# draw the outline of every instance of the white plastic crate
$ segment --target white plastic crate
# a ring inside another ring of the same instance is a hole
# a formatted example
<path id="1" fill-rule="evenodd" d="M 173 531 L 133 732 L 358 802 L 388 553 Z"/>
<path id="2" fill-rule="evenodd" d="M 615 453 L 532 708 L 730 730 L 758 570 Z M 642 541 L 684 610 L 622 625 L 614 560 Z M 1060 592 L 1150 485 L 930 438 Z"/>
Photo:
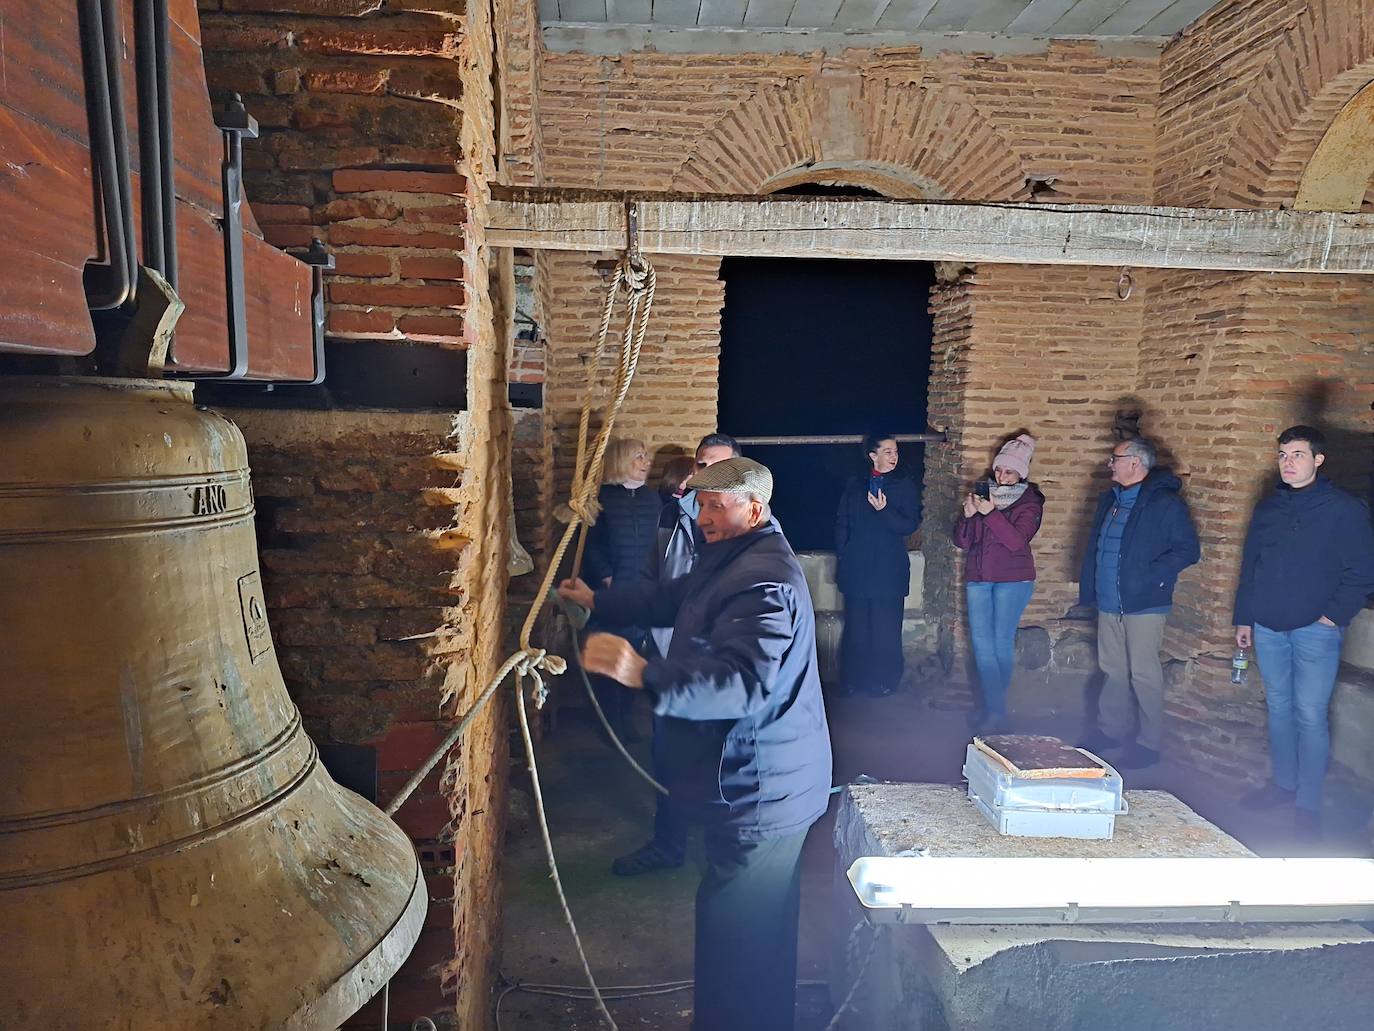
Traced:
<path id="1" fill-rule="evenodd" d="M 1028 778 L 1015 776 L 1002 769 L 983 751 L 969 744 L 963 773 L 968 782 L 968 796 L 1000 833 L 1013 836 L 1056 837 L 1109 840 L 1113 834 L 1115 817 L 1126 813 L 1128 808 L 1123 797 L 1122 779 L 1116 770 L 1096 756 L 1085 752 L 1105 769 L 1105 776 L 1088 778 Z"/>

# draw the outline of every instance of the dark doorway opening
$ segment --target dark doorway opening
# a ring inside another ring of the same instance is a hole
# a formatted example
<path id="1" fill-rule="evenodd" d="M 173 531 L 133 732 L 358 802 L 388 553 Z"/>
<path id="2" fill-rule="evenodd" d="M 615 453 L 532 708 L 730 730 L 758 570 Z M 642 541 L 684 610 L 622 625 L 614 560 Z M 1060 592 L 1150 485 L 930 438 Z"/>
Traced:
<path id="1" fill-rule="evenodd" d="M 726 258 L 722 263 L 725 297 L 721 333 L 719 427 L 736 436 L 761 436 L 924 432 L 927 428 L 927 399 L 932 329 L 927 300 L 934 281 L 934 266 L 924 262 Z M 784 445 L 746 448 L 748 454 L 770 467 L 775 477 L 773 509 L 796 550 L 831 550 L 838 497 L 847 479 L 865 472 L 866 461 L 858 445 Z M 919 444 L 902 444 L 898 473 L 922 483 L 924 451 Z"/>

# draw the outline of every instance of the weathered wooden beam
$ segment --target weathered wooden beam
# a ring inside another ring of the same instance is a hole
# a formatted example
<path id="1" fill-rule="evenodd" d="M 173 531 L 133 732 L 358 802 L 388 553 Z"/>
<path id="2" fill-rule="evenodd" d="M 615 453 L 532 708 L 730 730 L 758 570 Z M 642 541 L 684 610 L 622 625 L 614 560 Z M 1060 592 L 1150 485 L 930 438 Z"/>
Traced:
<path id="1" fill-rule="evenodd" d="M 705 196 L 629 197 L 539 189 L 506 191 L 489 206 L 487 241 L 495 246 L 578 251 L 623 250 L 626 245 L 626 201 L 637 204 L 640 248 L 648 254 L 838 258 L 1116 266 L 1282 272 L 1374 273 L 1374 214 L 1253 209 L 1214 209 L 1030 203 L 954 203 L 885 199 L 806 197 L 730 198 Z"/>

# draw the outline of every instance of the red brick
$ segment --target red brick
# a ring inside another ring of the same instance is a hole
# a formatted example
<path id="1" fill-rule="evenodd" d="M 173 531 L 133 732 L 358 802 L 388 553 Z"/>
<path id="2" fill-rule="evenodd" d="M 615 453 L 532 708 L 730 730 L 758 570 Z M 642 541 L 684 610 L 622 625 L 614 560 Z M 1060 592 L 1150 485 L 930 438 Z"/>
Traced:
<path id="1" fill-rule="evenodd" d="M 403 256 L 400 260 L 400 275 L 405 278 L 462 281 L 464 277 L 464 265 L 462 259 L 450 258 Z"/>
<path id="2" fill-rule="evenodd" d="M 331 92 L 368 95 L 382 94 L 385 90 L 389 72 L 383 68 L 367 68 L 365 69 L 319 69 L 305 71 L 304 80 L 306 88 L 313 92 Z"/>
<path id="3" fill-rule="evenodd" d="M 337 245 L 384 246 L 410 247 L 420 249 L 453 248 L 462 244 L 462 234 L 437 232 L 410 232 L 383 227 L 364 227 L 337 223 L 329 228 L 330 241 Z"/>
<path id="4" fill-rule="evenodd" d="M 296 33 L 295 44 L 303 51 L 330 54 L 351 54 L 393 56 L 423 56 L 456 57 L 462 41 L 461 34 L 439 30 L 406 32 L 366 30 L 323 29 Z"/>
<path id="5" fill-rule="evenodd" d="M 382 772 L 395 771 L 413 773 L 442 742 L 449 729 L 447 724 L 435 721 L 429 722 L 396 723 L 376 742 L 378 770 Z"/>
<path id="6" fill-rule="evenodd" d="M 404 213 L 403 218 L 409 222 L 445 224 L 459 224 L 466 223 L 469 217 L 468 208 L 465 203 L 456 203 L 421 207 L 410 207 Z"/>
<path id="7" fill-rule="evenodd" d="M 327 313 L 326 332 L 332 336 L 393 336 L 396 329 L 394 316 L 387 313 L 338 309 L 331 306 Z"/>
<path id="8" fill-rule="evenodd" d="M 224 11 L 252 13 L 275 13 L 338 17 L 355 17 L 376 12 L 382 5 L 381 0 L 221 0 Z"/>
<path id="9" fill-rule="evenodd" d="M 398 327 L 403 335 L 415 342 L 458 343 L 464 340 L 465 319 L 460 315 L 445 316 L 429 315 L 402 315 L 399 321 Z"/>
<path id="10" fill-rule="evenodd" d="M 464 194 L 467 186 L 466 179 L 457 173 L 395 170 L 341 169 L 333 173 L 333 186 L 340 193 L 379 191 L 410 192 L 415 193 Z"/>
<path id="11" fill-rule="evenodd" d="M 333 282 L 328 286 L 328 297 L 333 303 L 401 307 L 458 307 L 464 303 L 465 295 L 463 285 L 441 286 L 415 286 L 403 284 L 361 284 Z"/>
<path id="12" fill-rule="evenodd" d="M 394 815 L 395 821 L 407 835 L 416 840 L 432 840 L 440 837 L 452 818 L 447 800 L 441 796 L 431 795 L 421 795 L 417 793 L 409 799 Z"/>
<path id="13" fill-rule="evenodd" d="M 202 14 L 202 42 L 206 52 L 221 51 L 256 51 L 283 48 L 290 46 L 290 34 L 284 26 L 246 25 L 236 19 L 232 20 L 221 17 L 210 18 Z M 216 76 L 214 85 L 219 88 L 220 84 Z"/>
<path id="14" fill-rule="evenodd" d="M 392 262 L 388 256 L 380 254 L 339 252 L 335 254 L 336 265 L 334 273 L 341 276 L 360 277 L 386 277 L 392 273 Z"/>

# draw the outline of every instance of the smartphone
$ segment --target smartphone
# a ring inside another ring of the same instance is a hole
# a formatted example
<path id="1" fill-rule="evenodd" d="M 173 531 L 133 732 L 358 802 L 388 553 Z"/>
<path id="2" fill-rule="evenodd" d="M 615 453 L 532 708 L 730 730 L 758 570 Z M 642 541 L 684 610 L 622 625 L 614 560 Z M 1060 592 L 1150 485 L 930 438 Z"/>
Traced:
<path id="1" fill-rule="evenodd" d="M 990 482 L 985 480 L 977 481 L 973 484 L 973 494 L 977 497 L 984 499 L 990 499 Z"/>
<path id="2" fill-rule="evenodd" d="M 876 498 L 879 494 L 881 489 L 878 481 L 871 477 L 869 481 L 868 491 L 869 495 Z"/>

